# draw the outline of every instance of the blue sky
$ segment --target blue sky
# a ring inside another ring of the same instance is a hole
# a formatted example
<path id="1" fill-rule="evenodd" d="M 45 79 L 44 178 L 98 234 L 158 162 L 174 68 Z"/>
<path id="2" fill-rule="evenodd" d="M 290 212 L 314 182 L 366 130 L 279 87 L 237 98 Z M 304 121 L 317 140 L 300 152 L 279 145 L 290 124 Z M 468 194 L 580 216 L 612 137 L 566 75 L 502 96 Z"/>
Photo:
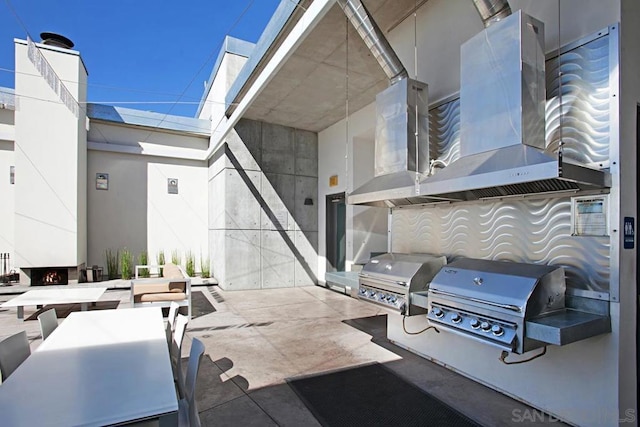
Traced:
<path id="1" fill-rule="evenodd" d="M 26 39 L 27 33 L 36 41 L 40 41 L 40 32 L 53 32 L 63 34 L 75 43 L 74 49 L 79 51 L 89 72 L 88 101 L 101 103 L 122 102 L 177 101 L 182 93 L 181 102 L 194 102 L 195 104 L 118 104 L 125 107 L 193 117 L 204 88 L 204 81 L 208 79 L 225 36 L 229 35 L 255 43 L 281 0 L 188 0 L 183 2 L 142 0 L 129 1 L 119 0 L 100 1 L 86 0 L 0 0 L 0 86 L 14 88 L 14 38 Z M 12 12 L 10 6 L 15 10 L 26 29 L 20 24 Z"/>

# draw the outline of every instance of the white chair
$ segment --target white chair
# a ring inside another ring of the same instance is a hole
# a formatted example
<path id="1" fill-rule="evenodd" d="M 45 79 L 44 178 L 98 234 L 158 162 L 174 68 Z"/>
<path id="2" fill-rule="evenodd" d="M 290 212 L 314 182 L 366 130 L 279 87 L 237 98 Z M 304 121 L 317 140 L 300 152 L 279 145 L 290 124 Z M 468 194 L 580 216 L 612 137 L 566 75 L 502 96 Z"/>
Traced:
<path id="1" fill-rule="evenodd" d="M 38 315 L 38 319 L 40 326 L 41 333 L 43 341 L 58 327 L 58 321 L 56 312 L 54 308 L 52 308 Z"/>
<path id="2" fill-rule="evenodd" d="M 179 402 L 179 426 L 201 427 L 195 394 L 196 382 L 201 361 L 203 355 L 205 350 L 204 344 L 196 338 L 194 338 L 191 347 L 184 387 L 183 392 L 184 396 Z"/>
<path id="3" fill-rule="evenodd" d="M 177 316 L 179 312 L 180 305 L 176 302 L 172 300 L 169 310 L 166 327 L 167 342 L 171 350 L 171 344 L 174 330 L 175 330 Z"/>
<path id="4" fill-rule="evenodd" d="M 181 365 L 181 349 L 184 336 L 189 319 L 187 315 L 178 314 L 177 316 L 175 329 L 172 336 L 172 345 L 170 351 L 171 361 L 174 374 L 174 380 L 176 380 L 181 397 L 183 397 L 182 392 L 184 381 Z"/>
<path id="5" fill-rule="evenodd" d="M 25 360 L 29 357 L 31 353 L 29 344 L 26 333 L 27 332 L 23 331 L 6 338 L 0 342 L 0 373 L 2 382 L 4 382 L 18 367 Z"/>

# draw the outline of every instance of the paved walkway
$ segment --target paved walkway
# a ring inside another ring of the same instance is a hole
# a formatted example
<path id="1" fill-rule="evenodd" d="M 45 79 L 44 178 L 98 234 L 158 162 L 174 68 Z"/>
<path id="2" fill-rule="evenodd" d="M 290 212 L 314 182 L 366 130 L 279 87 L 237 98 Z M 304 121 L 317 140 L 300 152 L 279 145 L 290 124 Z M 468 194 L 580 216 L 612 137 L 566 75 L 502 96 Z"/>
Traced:
<path id="1" fill-rule="evenodd" d="M 202 292 L 214 308 L 214 312 L 192 319 L 188 327 L 183 348 L 183 356 L 187 357 L 192 337 L 197 337 L 205 343 L 206 351 L 197 381 L 197 397 L 203 426 L 319 426 L 318 422 L 285 381 L 290 378 L 357 366 L 374 362 L 383 363 L 399 376 L 425 390 L 482 425 L 491 426 L 514 425 L 514 414 L 528 410 L 526 406 L 389 343 L 386 339 L 386 309 L 316 286 L 302 288 L 224 292 L 216 286 L 194 287 L 194 292 Z M 13 310 L 0 310 L 0 337 L 25 329 L 35 349 L 40 343 L 38 321 L 18 321 Z M 129 307 L 129 290 L 108 290 L 100 301 L 120 301 L 119 308 Z M 25 307 L 25 319 L 35 312 L 35 307 Z M 0 295 L 2 302 L 13 295 Z M 520 416 L 518 425 L 528 424 Z"/>

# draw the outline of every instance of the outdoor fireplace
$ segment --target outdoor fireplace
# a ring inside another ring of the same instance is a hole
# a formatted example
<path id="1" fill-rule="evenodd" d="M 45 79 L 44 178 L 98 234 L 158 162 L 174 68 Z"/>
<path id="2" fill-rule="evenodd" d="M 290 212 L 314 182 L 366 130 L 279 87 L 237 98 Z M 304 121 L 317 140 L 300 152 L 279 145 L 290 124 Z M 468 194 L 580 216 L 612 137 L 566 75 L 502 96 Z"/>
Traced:
<path id="1" fill-rule="evenodd" d="M 69 279 L 68 268 L 32 268 L 31 271 L 31 286 L 42 285 L 67 285 Z"/>

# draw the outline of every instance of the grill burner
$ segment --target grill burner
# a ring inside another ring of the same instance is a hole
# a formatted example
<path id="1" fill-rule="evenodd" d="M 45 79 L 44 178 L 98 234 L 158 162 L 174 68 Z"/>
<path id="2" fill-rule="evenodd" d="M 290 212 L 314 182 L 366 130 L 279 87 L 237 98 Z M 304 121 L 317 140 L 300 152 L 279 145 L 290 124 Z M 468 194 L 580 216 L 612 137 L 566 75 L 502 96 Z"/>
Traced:
<path id="1" fill-rule="evenodd" d="M 431 324 L 443 329 L 493 345 L 505 350 L 519 354 L 545 345 L 545 343 L 526 337 L 525 322 L 535 318 L 563 310 L 565 306 L 565 293 L 566 287 L 563 267 L 470 259 L 460 259 L 444 267 L 433 279 L 429 288 L 429 312 L 427 316 Z"/>
<path id="2" fill-rule="evenodd" d="M 423 291 L 427 289 L 432 278 L 447 262 L 444 256 L 438 257 L 426 254 L 409 254 L 387 253 L 372 258 L 363 268 L 359 276 L 359 289 L 358 298 L 388 307 L 404 315 L 424 314 L 426 310 L 410 303 L 410 294 L 414 292 Z"/>

